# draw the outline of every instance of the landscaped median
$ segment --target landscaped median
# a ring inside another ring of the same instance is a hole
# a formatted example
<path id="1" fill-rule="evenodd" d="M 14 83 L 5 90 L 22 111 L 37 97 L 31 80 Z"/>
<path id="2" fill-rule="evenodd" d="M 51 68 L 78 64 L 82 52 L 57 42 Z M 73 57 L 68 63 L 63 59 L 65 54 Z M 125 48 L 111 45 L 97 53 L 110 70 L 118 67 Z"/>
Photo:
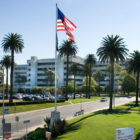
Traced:
<path id="1" fill-rule="evenodd" d="M 78 117 L 69 121 L 68 120 L 68 125 L 65 131 L 65 134 L 62 135 L 56 138 L 58 139 L 55 140 L 75 140 L 73 139 L 80 140 L 115 140 L 115 132 L 116 128 L 133 127 L 134 127 L 135 134 L 135 140 L 140 140 L 140 114 L 136 113 L 133 113 L 125 111 L 115 109 L 112 113 L 106 110 L 100 111 L 93 113 L 88 114 L 83 116 Z"/>

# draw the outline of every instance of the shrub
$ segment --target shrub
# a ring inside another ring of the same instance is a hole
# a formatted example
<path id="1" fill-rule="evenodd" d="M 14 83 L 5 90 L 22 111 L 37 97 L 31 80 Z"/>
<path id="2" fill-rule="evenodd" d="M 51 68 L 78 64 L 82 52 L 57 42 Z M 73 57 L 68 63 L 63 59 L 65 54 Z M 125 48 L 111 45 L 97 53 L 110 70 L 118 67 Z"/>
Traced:
<path id="1" fill-rule="evenodd" d="M 42 128 L 37 128 L 33 133 L 29 135 L 29 140 L 46 140 L 45 135 L 46 129 Z"/>

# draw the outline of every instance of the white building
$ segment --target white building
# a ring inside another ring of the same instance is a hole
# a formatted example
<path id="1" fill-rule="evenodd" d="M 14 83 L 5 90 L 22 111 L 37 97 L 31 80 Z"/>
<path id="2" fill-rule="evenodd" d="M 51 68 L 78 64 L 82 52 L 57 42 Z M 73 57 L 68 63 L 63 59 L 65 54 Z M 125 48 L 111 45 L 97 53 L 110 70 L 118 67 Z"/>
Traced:
<path id="1" fill-rule="evenodd" d="M 25 65 L 15 65 L 14 70 L 14 89 L 22 88 L 31 89 L 36 86 L 43 87 L 48 87 L 46 83 L 42 80 L 46 78 L 44 74 L 44 70 L 47 68 L 52 70 L 55 71 L 55 60 L 54 58 L 46 59 L 38 59 L 38 58 L 34 56 L 29 60 L 27 60 L 27 64 Z M 62 58 L 58 56 L 57 63 L 57 76 L 59 77 L 59 81 L 57 86 L 59 87 L 63 84 L 65 83 L 66 77 L 66 59 L 64 57 Z M 70 58 L 70 65 L 73 62 L 83 65 L 85 60 L 80 57 L 76 56 Z M 20 84 L 16 82 L 16 79 L 17 75 L 22 75 L 26 76 L 27 82 L 19 85 Z M 76 76 L 76 84 L 78 85 L 82 85 L 82 81 L 83 77 L 79 75 L 80 76 Z M 69 77 L 69 81 L 73 80 L 73 76 L 71 74 Z"/>

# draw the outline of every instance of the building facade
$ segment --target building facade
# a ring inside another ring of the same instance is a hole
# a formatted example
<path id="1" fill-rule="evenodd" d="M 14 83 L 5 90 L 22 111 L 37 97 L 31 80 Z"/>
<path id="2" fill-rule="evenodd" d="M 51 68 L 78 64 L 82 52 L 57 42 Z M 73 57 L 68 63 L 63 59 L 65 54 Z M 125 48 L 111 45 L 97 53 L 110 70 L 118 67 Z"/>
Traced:
<path id="1" fill-rule="evenodd" d="M 34 56 L 29 60 L 27 60 L 27 64 L 23 65 L 15 65 L 14 70 L 14 89 L 24 88 L 27 89 L 31 89 L 36 86 L 42 87 L 45 88 L 50 86 L 43 80 L 46 78 L 45 73 L 45 69 L 49 69 L 53 71 L 55 71 L 55 60 L 54 58 L 46 59 L 38 59 L 38 58 Z M 66 59 L 67 58 L 58 56 L 57 63 L 57 67 L 56 65 L 57 71 L 56 69 L 58 78 L 59 76 L 59 81 L 57 85 L 57 87 L 59 87 L 65 83 L 66 79 Z M 70 61 L 70 65 L 74 62 L 80 64 L 78 65 L 83 65 L 85 60 L 80 57 L 76 56 L 75 57 L 71 57 L 69 61 Z M 76 77 L 76 84 L 78 85 L 82 85 L 82 81 L 83 77 L 84 76 L 78 75 Z M 27 80 L 26 82 L 22 83 L 16 82 L 18 81 L 17 78 L 20 74 L 20 76 L 25 76 Z M 69 75 L 69 81 L 72 81 L 73 79 L 73 75 Z"/>

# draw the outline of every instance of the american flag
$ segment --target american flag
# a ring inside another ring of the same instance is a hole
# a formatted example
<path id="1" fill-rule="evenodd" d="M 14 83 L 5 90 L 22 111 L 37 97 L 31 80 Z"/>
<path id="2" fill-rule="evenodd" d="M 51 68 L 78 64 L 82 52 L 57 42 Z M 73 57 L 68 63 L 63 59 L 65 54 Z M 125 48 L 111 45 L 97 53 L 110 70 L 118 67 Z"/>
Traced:
<path id="1" fill-rule="evenodd" d="M 58 13 L 57 16 L 57 31 L 65 31 L 69 41 L 75 42 L 75 38 L 74 37 L 73 32 L 76 27 L 70 20 L 66 18 L 64 14 L 57 8 Z"/>

